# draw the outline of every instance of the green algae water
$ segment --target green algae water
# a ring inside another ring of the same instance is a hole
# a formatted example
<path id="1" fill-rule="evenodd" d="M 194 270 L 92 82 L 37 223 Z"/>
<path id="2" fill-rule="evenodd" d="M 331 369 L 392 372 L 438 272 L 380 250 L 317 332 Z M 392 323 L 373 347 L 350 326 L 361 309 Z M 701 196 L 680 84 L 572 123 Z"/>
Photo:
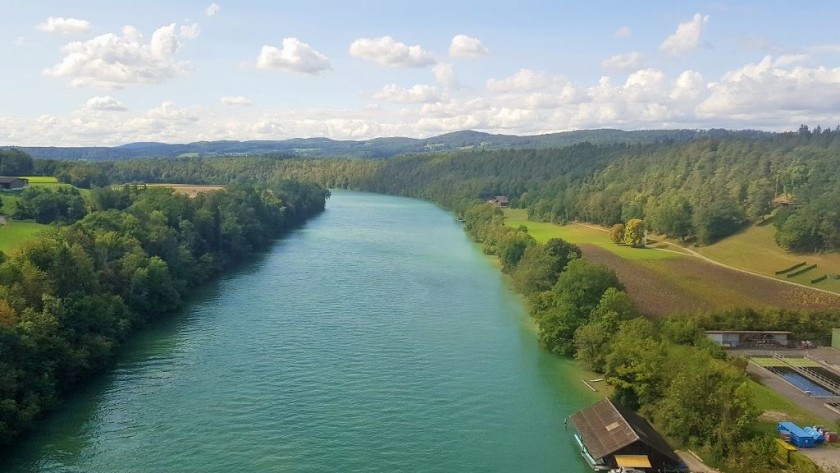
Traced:
<path id="1" fill-rule="evenodd" d="M 50 418 L 0 462 L 2 471 L 43 472 L 587 472 L 564 426 L 564 418 L 592 400 L 568 362 L 539 350 L 520 299 L 505 286 L 501 275 L 469 240 L 451 215 L 424 201 L 336 190 L 324 213 L 274 245 L 270 251 L 198 292 L 179 314 L 139 333 L 121 353 L 114 370 L 67 399 Z"/>

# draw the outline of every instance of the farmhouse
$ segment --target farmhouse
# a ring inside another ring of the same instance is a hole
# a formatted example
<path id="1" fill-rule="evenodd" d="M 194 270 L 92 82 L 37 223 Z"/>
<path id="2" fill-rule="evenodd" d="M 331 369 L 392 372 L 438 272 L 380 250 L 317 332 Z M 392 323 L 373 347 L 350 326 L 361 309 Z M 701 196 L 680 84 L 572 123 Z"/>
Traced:
<path id="1" fill-rule="evenodd" d="M 633 411 L 613 402 L 608 398 L 573 414 L 570 419 L 576 431 L 575 438 L 581 450 L 581 454 L 591 467 L 597 471 L 606 471 L 616 468 L 635 468 L 647 471 L 675 471 L 679 468 L 680 460 L 666 442 L 652 427 L 649 423 Z"/>
<path id="2" fill-rule="evenodd" d="M 24 178 L 12 177 L 4 177 L 0 176 L 0 190 L 20 190 L 28 186 L 28 180 Z"/>
<path id="3" fill-rule="evenodd" d="M 507 196 L 503 195 L 499 195 L 492 198 L 494 199 L 489 200 L 489 203 L 501 208 L 505 208 L 509 207 L 509 200 Z"/>
<path id="4" fill-rule="evenodd" d="M 790 338 L 791 332 L 779 331 L 706 331 L 705 333 L 708 338 L 716 344 L 725 348 L 759 348 L 788 347 L 790 343 Z"/>

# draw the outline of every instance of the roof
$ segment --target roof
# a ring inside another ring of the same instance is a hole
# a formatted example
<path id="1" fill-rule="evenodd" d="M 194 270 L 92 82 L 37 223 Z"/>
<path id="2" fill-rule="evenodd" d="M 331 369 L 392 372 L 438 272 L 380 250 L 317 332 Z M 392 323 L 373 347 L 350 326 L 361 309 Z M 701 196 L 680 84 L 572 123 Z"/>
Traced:
<path id="1" fill-rule="evenodd" d="M 501 203 L 505 203 L 509 202 L 509 200 L 507 196 L 503 195 L 498 195 L 500 196 L 496 196 L 495 200 Z"/>
<path id="2" fill-rule="evenodd" d="M 0 183 L 10 183 L 22 180 L 22 181 L 26 181 L 26 179 L 23 179 L 18 177 L 14 177 L 0 176 Z"/>
<path id="3" fill-rule="evenodd" d="M 659 434 L 651 427 L 649 423 L 633 411 L 615 403 L 608 399 L 605 399 L 573 414 L 570 419 L 579 432 L 587 449 L 595 459 L 603 458 L 620 450 L 639 440 L 654 450 L 676 462 L 679 461 L 673 451 Z"/>

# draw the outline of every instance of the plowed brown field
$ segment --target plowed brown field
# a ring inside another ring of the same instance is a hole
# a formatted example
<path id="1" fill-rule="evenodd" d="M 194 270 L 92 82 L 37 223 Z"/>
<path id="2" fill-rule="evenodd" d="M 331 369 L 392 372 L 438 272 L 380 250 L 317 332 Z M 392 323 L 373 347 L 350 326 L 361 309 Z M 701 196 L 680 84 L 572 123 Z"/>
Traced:
<path id="1" fill-rule="evenodd" d="M 676 256 L 668 259 L 652 261 L 636 260 L 631 261 L 595 245 L 580 244 L 584 256 L 591 261 L 603 264 L 614 270 L 630 295 L 644 312 L 653 316 L 661 316 L 677 312 L 689 312 L 742 306 L 761 307 L 776 307 L 792 309 L 816 309 L 840 306 L 840 296 L 817 292 L 722 267 L 691 256 Z"/>

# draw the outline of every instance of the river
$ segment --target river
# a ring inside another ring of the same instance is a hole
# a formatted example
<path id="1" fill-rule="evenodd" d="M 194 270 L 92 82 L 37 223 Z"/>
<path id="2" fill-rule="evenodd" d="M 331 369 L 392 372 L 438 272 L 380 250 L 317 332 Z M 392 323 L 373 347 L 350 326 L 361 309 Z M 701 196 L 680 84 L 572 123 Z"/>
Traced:
<path id="1" fill-rule="evenodd" d="M 162 323 L 142 330 L 123 348 L 114 369 L 71 396 L 0 465 L 2 471 L 114 473 L 127 472 L 587 472 L 564 426 L 564 417 L 594 400 L 576 376 L 574 364 L 540 350 L 520 299 L 505 286 L 502 275 L 468 238 L 451 214 L 420 200 L 336 190 L 324 213 L 282 239 L 267 252 L 198 291 L 184 309 Z"/>

